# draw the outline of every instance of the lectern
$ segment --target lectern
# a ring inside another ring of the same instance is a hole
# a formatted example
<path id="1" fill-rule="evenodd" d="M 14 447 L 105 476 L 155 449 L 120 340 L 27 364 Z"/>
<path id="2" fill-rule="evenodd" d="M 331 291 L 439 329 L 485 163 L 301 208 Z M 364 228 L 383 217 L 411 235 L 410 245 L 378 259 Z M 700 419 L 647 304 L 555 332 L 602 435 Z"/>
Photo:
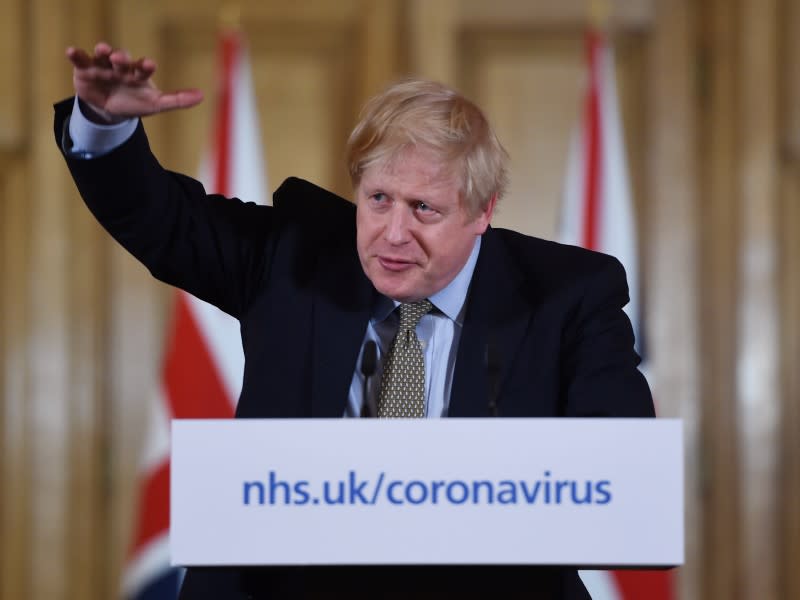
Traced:
<path id="1" fill-rule="evenodd" d="M 684 563 L 683 463 L 681 421 L 666 419 L 493 419 L 391 420 L 357 419 L 291 420 L 175 420 L 172 425 L 171 550 L 173 564 L 189 566 L 394 565 L 568 565 L 580 568 L 670 567 Z"/>

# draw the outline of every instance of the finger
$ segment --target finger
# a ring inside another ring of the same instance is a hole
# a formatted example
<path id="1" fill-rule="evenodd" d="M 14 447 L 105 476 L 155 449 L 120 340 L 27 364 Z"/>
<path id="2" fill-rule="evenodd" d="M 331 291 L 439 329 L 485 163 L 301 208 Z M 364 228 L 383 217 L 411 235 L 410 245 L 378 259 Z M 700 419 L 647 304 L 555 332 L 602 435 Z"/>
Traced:
<path id="1" fill-rule="evenodd" d="M 91 57 L 83 50 L 79 48 L 69 47 L 66 51 L 66 56 L 75 68 L 81 69 L 88 68 L 91 64 Z"/>
<path id="2" fill-rule="evenodd" d="M 134 66 L 129 53 L 123 50 L 114 50 L 108 57 L 113 70 L 120 75 L 124 75 L 131 72 Z"/>
<path id="3" fill-rule="evenodd" d="M 156 71 L 157 67 L 156 62 L 151 59 L 145 57 L 141 59 L 141 66 L 142 70 L 148 72 L 152 75 Z"/>
<path id="4" fill-rule="evenodd" d="M 92 65 L 96 67 L 107 69 L 112 69 L 113 67 L 107 55 L 98 55 L 96 54 L 92 56 Z"/>
<path id="5" fill-rule="evenodd" d="M 84 81 L 82 82 L 90 83 L 94 81 L 109 82 L 117 81 L 120 79 L 112 70 L 102 67 L 91 66 L 74 74 L 75 80 Z"/>
<path id="6" fill-rule="evenodd" d="M 132 61 L 130 54 L 124 50 L 113 50 L 109 55 L 109 60 L 113 65 L 117 66 L 132 65 L 134 61 Z"/>
<path id="7" fill-rule="evenodd" d="M 150 59 L 146 58 L 141 58 L 133 63 L 131 66 L 132 81 L 135 82 L 141 83 L 146 81 L 152 77 L 156 70 L 156 63 Z"/>
<path id="8" fill-rule="evenodd" d="M 112 68 L 112 64 L 110 60 L 110 56 L 113 51 L 111 46 L 103 42 L 101 42 L 95 45 L 92 61 L 95 66 L 106 68 Z"/>
<path id="9" fill-rule="evenodd" d="M 94 56 L 107 56 L 111 54 L 112 50 L 111 46 L 105 42 L 98 42 L 94 48 Z"/>

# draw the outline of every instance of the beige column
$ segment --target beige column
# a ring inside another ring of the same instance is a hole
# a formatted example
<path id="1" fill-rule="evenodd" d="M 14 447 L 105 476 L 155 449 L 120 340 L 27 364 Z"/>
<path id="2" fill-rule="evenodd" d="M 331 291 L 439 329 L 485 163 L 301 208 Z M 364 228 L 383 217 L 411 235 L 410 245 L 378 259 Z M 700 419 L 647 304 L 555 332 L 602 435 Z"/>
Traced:
<path id="1" fill-rule="evenodd" d="M 699 463 L 703 548 L 701 598 L 744 599 L 741 588 L 741 515 L 739 503 L 739 446 L 735 379 L 736 365 L 736 316 L 739 216 L 738 187 L 735 177 L 738 167 L 737 147 L 739 142 L 735 126 L 738 113 L 737 11 L 727 0 L 710 0 L 698 7 L 699 23 L 698 89 L 700 110 L 697 121 L 701 138 L 699 149 L 701 176 L 698 204 L 701 227 L 699 252 L 700 310 L 698 323 L 701 329 L 700 349 L 701 365 L 701 423 Z"/>
<path id="2" fill-rule="evenodd" d="M 782 289 L 780 300 L 780 312 L 782 319 L 780 331 L 782 402 L 780 414 L 780 471 L 777 489 L 779 500 L 776 518 L 778 529 L 777 549 L 779 557 L 778 597 L 787 599 L 800 597 L 800 504 L 800 386 L 800 267 L 800 166 L 800 35 L 800 4 L 794 0 L 785 0 L 781 5 L 779 33 L 779 54 L 781 91 L 780 188 L 781 199 L 779 213 L 780 265 Z"/>
<path id="3" fill-rule="evenodd" d="M 29 462 L 32 491 L 30 498 L 30 598 L 66 598 L 69 580 L 68 559 L 68 498 L 70 482 L 70 451 L 69 424 L 72 417 L 71 408 L 69 282 L 72 264 L 71 243 L 68 226 L 72 195 L 68 192 L 67 175 L 61 159 L 54 147 L 49 107 L 53 99 L 63 96 L 69 85 L 69 70 L 53 58 L 62 56 L 69 41 L 64 26 L 68 21 L 69 9 L 64 3 L 53 0 L 31 0 L 29 9 L 33 27 L 30 50 L 30 66 L 31 104 L 38 109 L 30 127 L 30 164 L 27 206 L 30 217 L 30 260 L 26 283 L 28 314 L 27 329 L 28 417 L 25 430 L 32 441 Z"/>
<path id="4" fill-rule="evenodd" d="M 741 548 L 745 584 L 741 592 L 744 598 L 777 599 L 776 576 L 779 560 L 774 516 L 778 505 L 777 490 L 778 426 L 780 415 L 778 276 L 778 139 L 777 130 L 778 82 L 777 29 L 778 21 L 777 2 L 773 0 L 744 0 L 740 3 L 737 95 L 739 99 L 736 121 L 740 131 L 737 147 L 740 154 L 738 171 L 735 178 L 741 217 L 739 246 L 737 391 L 738 427 L 742 460 L 740 486 L 743 514 L 743 543 Z"/>
<path id="5" fill-rule="evenodd" d="M 455 0 L 438 0 L 434 3 L 427 0 L 411 0 L 409 8 L 410 52 L 410 74 L 453 84 L 458 64 L 456 40 L 456 29 L 459 6 Z"/>
<path id="6" fill-rule="evenodd" d="M 29 66 L 24 52 L 19 52 L 24 46 L 25 0 L 3 0 L 0 9 L 3 19 L 0 23 L 0 56 L 4 57 L 0 64 L 0 80 L 6 83 L 6 89 L 0 91 L 0 152 L 20 147 L 26 134 L 25 127 L 25 118 L 27 114 L 24 103 L 24 85 L 26 70 Z"/>
<path id="7" fill-rule="evenodd" d="M 0 598 L 29 598 L 31 503 L 30 453 L 35 441 L 29 434 L 28 423 L 29 417 L 27 363 L 27 338 L 26 325 L 29 313 L 27 298 L 29 216 L 27 210 L 27 165 L 19 154 L 5 151 L 0 166 L 0 274 L 3 294 L 0 298 L 0 356 L 2 360 L 0 397 L 2 401 L 2 429 L 0 435 L 0 486 L 3 491 L 0 505 Z"/>

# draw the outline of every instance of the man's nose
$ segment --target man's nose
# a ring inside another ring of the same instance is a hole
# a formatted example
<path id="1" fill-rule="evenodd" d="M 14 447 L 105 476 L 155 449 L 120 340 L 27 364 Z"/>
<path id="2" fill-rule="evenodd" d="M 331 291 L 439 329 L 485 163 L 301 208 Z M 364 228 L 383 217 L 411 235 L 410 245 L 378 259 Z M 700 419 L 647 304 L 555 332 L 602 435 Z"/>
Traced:
<path id="1" fill-rule="evenodd" d="M 400 203 L 395 203 L 388 215 L 388 218 L 384 234 L 386 241 L 394 245 L 400 245 L 409 241 L 411 236 L 409 227 L 411 218 L 408 207 Z"/>

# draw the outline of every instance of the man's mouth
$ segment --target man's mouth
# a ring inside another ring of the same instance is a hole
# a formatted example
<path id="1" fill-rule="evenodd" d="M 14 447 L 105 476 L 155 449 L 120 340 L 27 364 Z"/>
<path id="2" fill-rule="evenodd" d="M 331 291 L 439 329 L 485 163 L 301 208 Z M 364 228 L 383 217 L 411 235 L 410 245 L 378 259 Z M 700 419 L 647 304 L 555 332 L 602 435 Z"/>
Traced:
<path id="1" fill-rule="evenodd" d="M 416 263 L 410 260 L 390 257 L 378 256 L 378 261 L 383 268 L 390 271 L 400 272 L 409 269 L 415 265 Z"/>

